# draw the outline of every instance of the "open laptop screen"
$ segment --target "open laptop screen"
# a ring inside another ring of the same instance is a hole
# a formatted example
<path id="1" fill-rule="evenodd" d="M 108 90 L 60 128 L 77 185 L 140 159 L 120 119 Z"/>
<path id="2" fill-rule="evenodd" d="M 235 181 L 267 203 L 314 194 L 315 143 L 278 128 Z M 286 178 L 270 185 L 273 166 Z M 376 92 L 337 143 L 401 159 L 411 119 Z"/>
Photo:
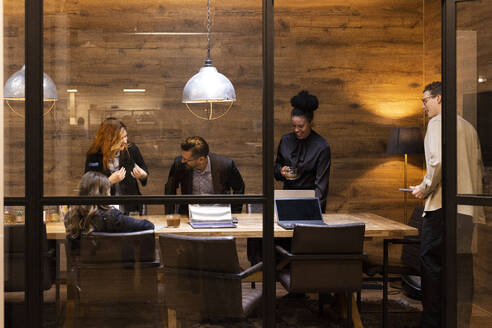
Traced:
<path id="1" fill-rule="evenodd" d="M 320 206 L 318 198 L 312 197 L 314 198 L 291 198 L 275 199 L 275 204 L 277 213 L 277 217 L 279 221 L 292 221 L 315 220 L 322 220 L 322 215 Z"/>

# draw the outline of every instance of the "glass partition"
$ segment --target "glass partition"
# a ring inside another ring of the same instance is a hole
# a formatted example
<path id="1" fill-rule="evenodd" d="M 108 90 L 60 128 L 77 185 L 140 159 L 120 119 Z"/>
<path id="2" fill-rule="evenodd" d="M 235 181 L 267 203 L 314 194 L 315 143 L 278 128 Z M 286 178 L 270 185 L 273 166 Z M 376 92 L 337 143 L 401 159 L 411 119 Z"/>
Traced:
<path id="1" fill-rule="evenodd" d="M 56 85 L 58 98 L 51 114 L 44 118 L 44 196 L 179 196 L 263 194 L 262 126 L 262 2 L 195 1 L 184 3 L 172 1 L 119 1 L 108 4 L 93 0 L 66 4 L 48 0 L 44 4 L 44 69 Z M 109 205 L 78 205 L 45 207 L 47 227 L 68 233 L 67 239 L 61 234 L 48 235 L 57 240 L 62 281 L 62 311 L 57 314 L 59 320 L 76 325 L 189 326 L 205 320 L 222 320 L 225 327 L 233 317 L 261 322 L 257 301 L 247 305 L 249 291 L 258 302 L 262 294 L 261 266 L 248 282 L 242 282 L 242 269 L 253 265 L 248 261 L 247 238 L 262 238 L 262 214 L 249 215 L 244 201 L 220 206 L 213 204 L 192 207 L 189 201 L 174 200 L 144 205 L 134 201 L 116 201 Z M 203 245 L 195 245 L 195 239 L 214 236 L 226 239 L 217 241 L 212 238 Z M 220 91 L 227 79 L 232 84 L 234 95 Z M 159 240 L 162 233 L 176 235 L 177 241 Z M 206 93 L 206 99 L 197 99 L 201 91 Z M 217 226 L 204 227 L 202 220 Z M 261 259 L 261 247 L 254 253 Z M 134 230 L 151 230 L 148 234 Z M 215 277 L 212 272 L 224 272 Z M 101 237 L 98 232 L 110 233 Z M 207 74 L 194 76 L 201 71 Z"/>
<path id="2" fill-rule="evenodd" d="M 492 64 L 490 60 L 492 49 L 489 41 L 492 24 L 488 18 L 492 16 L 491 1 L 471 1 L 469 2 L 457 3 L 456 10 L 457 41 L 456 45 L 457 93 L 457 111 L 459 115 L 475 128 L 478 136 L 477 145 L 473 151 L 482 155 L 479 159 L 483 164 L 483 185 L 474 190 L 471 185 L 465 185 L 458 177 L 458 194 L 492 195 L 492 136 L 490 127 L 492 123 L 492 118 L 490 110 L 492 103 Z M 457 157 L 464 156 L 464 143 L 459 142 L 466 132 L 458 126 L 458 142 Z M 481 174 L 474 169 L 470 174 Z M 467 170 L 458 166 L 458 171 Z M 480 176 L 474 176 L 475 180 L 480 180 Z M 465 156 L 476 156 L 472 153 Z"/>
<path id="3" fill-rule="evenodd" d="M 3 64 L 4 92 L 3 109 L 4 129 L 3 133 L 4 139 L 4 191 L 6 197 L 23 197 L 25 193 L 25 118 L 24 74 L 22 69 L 24 65 L 25 20 L 24 15 L 25 13 L 24 2 L 8 1 L 3 1 L 3 16 L 4 32 L 3 41 L 4 51 Z M 46 103 L 45 111 L 48 111 L 51 103 Z"/>
<path id="4" fill-rule="evenodd" d="M 223 104 L 216 103 L 210 112 L 210 103 L 183 104 L 184 86 L 204 66 L 207 55 L 207 1 L 194 1 L 186 5 L 180 2 L 164 1 L 118 1 L 110 6 L 102 5 L 96 0 L 61 6 L 57 1 L 46 1 L 44 10 L 45 40 L 45 70 L 55 82 L 59 97 L 52 114 L 45 116 L 44 127 L 45 181 L 44 190 L 46 196 L 76 196 L 77 184 L 85 171 L 92 169 L 112 173 L 121 166 L 125 166 L 127 180 L 119 192 L 123 195 L 163 195 L 171 174 L 179 174 L 185 166 L 201 168 L 203 160 L 183 162 L 181 145 L 187 137 L 200 136 L 208 143 L 213 175 L 219 165 L 227 164 L 224 170 L 234 170 L 233 182 L 228 180 L 229 171 L 221 172 L 221 182 L 199 193 L 225 194 L 234 193 L 258 194 L 262 192 L 262 136 L 261 2 L 235 2 L 213 1 L 210 5 L 210 56 L 213 66 L 231 82 L 235 90 L 236 100 L 225 116 L 215 119 L 224 108 Z M 104 150 L 102 138 L 117 148 L 118 135 L 99 128 L 109 118 L 117 118 L 124 124 L 127 141 L 122 149 Z M 179 177 L 172 177 L 177 188 L 168 183 L 167 193 L 192 194 L 188 184 L 181 190 Z M 136 180 L 131 176 L 135 164 L 144 170 Z M 211 113 L 213 120 L 199 119 L 194 113 Z M 108 167 L 108 160 L 119 159 L 119 165 Z"/>
<path id="5" fill-rule="evenodd" d="M 456 151 L 457 165 L 457 193 L 462 195 L 491 196 L 491 182 L 492 164 L 491 157 L 492 137 L 490 130 L 492 119 L 490 112 L 492 101 L 492 88 L 490 79 L 492 70 L 490 36 L 492 9 L 492 1 L 484 1 L 456 2 L 456 97 L 458 118 L 456 127 L 457 147 Z M 490 324 L 492 310 L 490 292 L 487 283 L 490 276 L 490 264 L 486 261 L 489 245 L 490 225 L 492 221 L 492 206 L 458 205 L 456 239 L 457 306 L 456 317 L 457 327 L 478 327 Z"/>

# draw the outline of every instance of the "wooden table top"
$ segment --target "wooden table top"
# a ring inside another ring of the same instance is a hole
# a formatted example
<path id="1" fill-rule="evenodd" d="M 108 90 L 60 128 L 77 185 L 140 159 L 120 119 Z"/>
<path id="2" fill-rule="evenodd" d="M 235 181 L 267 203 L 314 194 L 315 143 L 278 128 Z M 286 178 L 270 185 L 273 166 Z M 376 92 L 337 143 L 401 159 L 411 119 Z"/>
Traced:
<path id="1" fill-rule="evenodd" d="M 188 218 L 182 215 L 179 227 L 167 227 L 166 219 L 170 216 L 162 215 L 156 215 L 137 217 L 138 218 L 147 219 L 154 223 L 156 233 L 168 233 L 201 236 L 233 236 L 239 238 L 262 237 L 262 214 L 234 214 L 238 219 L 237 228 L 193 229 L 188 223 Z M 388 219 L 378 215 L 370 213 L 340 214 L 323 214 L 324 221 L 330 225 L 360 222 L 366 223 L 365 238 L 400 238 L 406 236 L 418 235 L 417 229 L 396 221 Z M 50 222 L 46 224 L 48 239 L 65 239 L 66 230 L 63 222 Z M 277 224 L 274 224 L 274 237 L 292 237 L 294 230 L 287 230 L 281 227 Z"/>

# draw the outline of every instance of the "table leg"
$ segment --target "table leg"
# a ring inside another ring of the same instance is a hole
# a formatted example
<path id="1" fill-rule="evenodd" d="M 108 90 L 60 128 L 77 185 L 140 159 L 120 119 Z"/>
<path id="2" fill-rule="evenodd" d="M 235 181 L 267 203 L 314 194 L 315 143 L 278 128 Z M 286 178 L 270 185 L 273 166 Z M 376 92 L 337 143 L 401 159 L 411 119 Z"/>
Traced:
<path id="1" fill-rule="evenodd" d="M 176 314 L 176 310 L 168 308 L 168 328 L 178 328 L 178 326 Z"/>
<path id="2" fill-rule="evenodd" d="M 355 295 L 352 294 L 352 319 L 353 327 L 356 328 L 361 328 L 363 327 L 361 319 L 360 314 Z"/>
<path id="3" fill-rule="evenodd" d="M 63 243 L 59 240 L 56 240 L 56 273 L 55 277 L 56 291 L 56 311 L 57 317 L 59 317 L 61 313 L 60 289 L 60 265 L 61 247 L 61 243 Z"/>

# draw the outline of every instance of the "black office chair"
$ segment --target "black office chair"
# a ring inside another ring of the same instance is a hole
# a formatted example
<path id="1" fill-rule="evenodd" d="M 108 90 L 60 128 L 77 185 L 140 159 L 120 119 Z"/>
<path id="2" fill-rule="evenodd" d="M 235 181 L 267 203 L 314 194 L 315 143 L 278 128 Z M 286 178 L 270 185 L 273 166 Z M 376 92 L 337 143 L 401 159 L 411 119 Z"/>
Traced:
<path id="1" fill-rule="evenodd" d="M 394 274 L 401 275 L 405 288 L 409 288 L 416 298 L 421 297 L 419 252 L 420 244 L 420 233 L 422 225 L 422 216 L 424 208 L 422 205 L 418 205 L 413 210 L 409 225 L 419 229 L 419 236 L 411 236 L 400 239 L 385 239 L 383 245 L 383 257 L 375 256 L 368 256 L 364 264 L 364 273 L 370 276 L 377 274 L 381 275 L 383 279 L 383 307 L 382 311 L 383 321 L 383 327 L 388 327 L 389 323 L 388 314 L 388 290 L 389 274 Z M 390 262 L 389 257 L 389 247 L 391 244 L 396 245 L 403 245 L 401 257 Z"/>
<path id="2" fill-rule="evenodd" d="M 294 228 L 291 253 L 280 246 L 276 246 L 277 251 L 284 257 L 279 267 L 285 267 L 277 272 L 277 278 L 287 291 L 295 293 L 305 293 L 314 292 L 319 293 L 319 309 L 321 314 L 323 307 L 324 294 L 331 292 L 344 292 L 347 302 L 347 326 L 351 327 L 352 301 L 352 293 L 360 291 L 362 286 L 362 263 L 364 259 L 363 246 L 365 227 L 364 223 L 356 223 L 332 226 L 320 226 L 298 225 Z M 289 269 L 285 266 L 290 263 Z"/>
<path id="3" fill-rule="evenodd" d="M 101 313 L 101 308 L 105 309 L 104 316 L 111 314 L 120 318 L 126 318 L 129 325 L 132 320 L 139 320 L 139 324 L 144 320 L 151 320 L 155 323 L 159 322 L 159 315 L 157 291 L 157 272 L 159 263 L 155 258 L 155 237 L 153 229 L 139 232 L 123 233 L 92 233 L 82 235 L 79 246 L 69 236 L 69 265 L 71 269 L 71 287 L 69 291 L 69 297 L 75 301 L 76 311 L 82 320 L 99 319 L 96 315 Z M 94 318 L 90 315 L 95 308 Z"/>
<path id="4" fill-rule="evenodd" d="M 245 317 L 251 313 L 258 304 L 262 294 L 259 290 L 242 288 L 241 280 L 262 269 L 262 262 L 258 263 L 254 266 L 242 271 L 239 264 L 234 237 L 196 237 L 167 234 L 160 234 L 159 239 L 164 286 L 164 302 L 167 308 L 175 311 L 179 315 L 198 315 L 201 320 L 220 320 Z"/>
<path id="5" fill-rule="evenodd" d="M 25 254 L 25 224 L 5 224 L 4 229 L 4 287 L 5 293 L 4 297 L 5 305 L 5 327 L 20 327 L 25 325 L 26 310 L 24 301 L 25 279 L 25 268 L 24 264 Z M 42 289 L 45 291 L 50 290 L 56 278 L 56 247 L 54 243 L 48 243 L 46 232 L 46 227 L 44 224 L 41 229 L 41 239 L 42 255 L 41 259 L 42 271 Z M 44 303 L 55 303 L 54 293 L 45 293 Z"/>

